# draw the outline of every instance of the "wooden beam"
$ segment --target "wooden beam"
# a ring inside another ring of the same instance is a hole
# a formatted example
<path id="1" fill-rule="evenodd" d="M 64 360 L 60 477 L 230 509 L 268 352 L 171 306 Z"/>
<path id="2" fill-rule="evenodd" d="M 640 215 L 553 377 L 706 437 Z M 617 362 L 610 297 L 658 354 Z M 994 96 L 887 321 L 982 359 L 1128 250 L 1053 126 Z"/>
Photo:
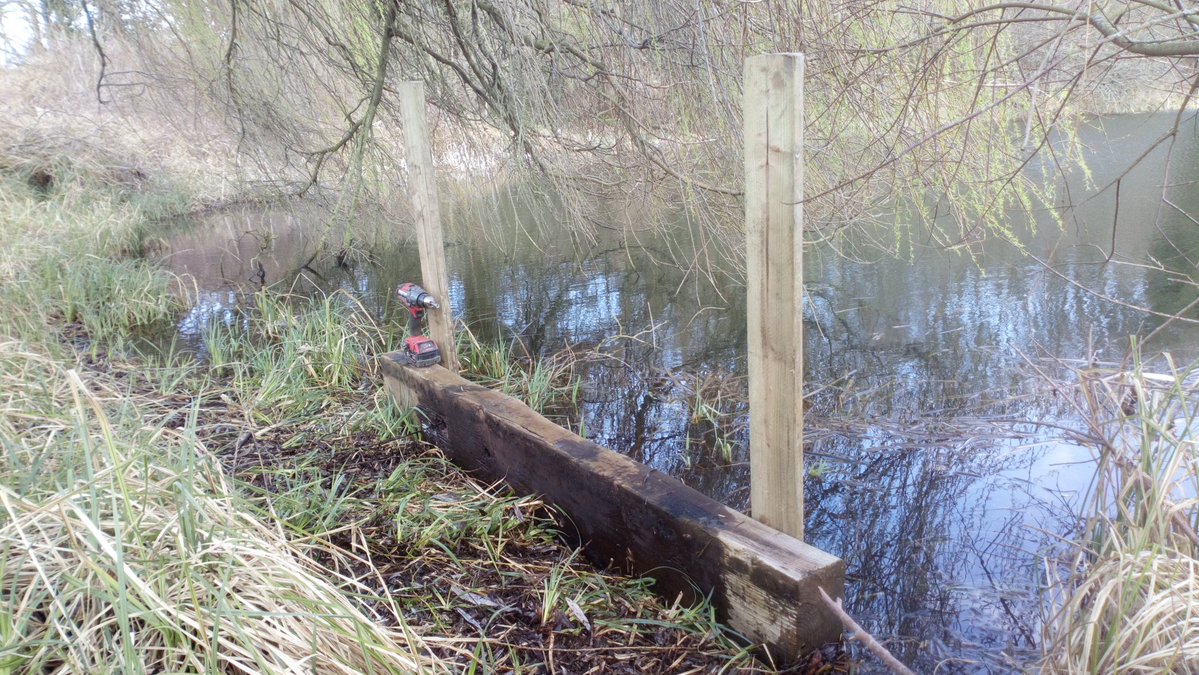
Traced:
<path id="1" fill-rule="evenodd" d="M 440 367 L 413 368 L 402 365 L 396 353 L 380 357 L 386 385 L 395 398 L 417 401 L 428 434 L 452 461 L 489 482 L 502 479 L 519 494 L 537 494 L 566 514 L 565 534 L 582 546 L 595 564 L 656 579 L 655 589 L 670 602 L 681 594 L 688 603 L 709 595 L 721 621 L 768 650 L 778 664 L 794 663 L 813 648 L 839 639 L 841 624 L 821 599 L 819 588 L 836 598 L 844 594 L 844 563 L 839 559 L 774 530 L 703 495 L 673 478 L 582 438 L 550 422 L 516 399 L 471 383 Z"/>
<path id="2" fill-rule="evenodd" d="M 744 128 L 746 191 L 746 234 L 751 496 L 751 513 L 755 518 L 800 540 L 803 536 L 803 499 L 802 290 L 803 104 L 802 100 L 803 58 L 802 54 L 771 54 L 747 58 L 744 70 Z"/>
<path id="3" fill-rule="evenodd" d="M 402 82 L 398 87 L 409 174 L 409 189 L 415 215 L 422 276 L 421 285 L 434 296 L 441 305 L 441 309 L 428 311 L 425 315 L 429 325 L 429 335 L 440 348 L 443 365 L 454 372 L 458 370 L 453 329 L 453 315 L 450 301 L 448 269 L 445 258 L 442 224 L 440 218 L 436 180 L 426 119 L 424 85 L 422 81 Z"/>

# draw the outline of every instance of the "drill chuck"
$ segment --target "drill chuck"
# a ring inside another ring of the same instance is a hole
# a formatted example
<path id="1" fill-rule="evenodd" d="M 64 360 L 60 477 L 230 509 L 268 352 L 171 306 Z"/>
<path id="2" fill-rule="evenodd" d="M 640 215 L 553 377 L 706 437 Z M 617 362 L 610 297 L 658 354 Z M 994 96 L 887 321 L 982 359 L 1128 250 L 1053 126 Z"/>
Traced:
<path id="1" fill-rule="evenodd" d="M 424 309 L 440 309 L 440 305 L 435 298 L 424 289 L 417 284 L 409 282 L 401 285 L 397 290 L 397 295 L 400 300 L 411 312 L 415 313 Z"/>

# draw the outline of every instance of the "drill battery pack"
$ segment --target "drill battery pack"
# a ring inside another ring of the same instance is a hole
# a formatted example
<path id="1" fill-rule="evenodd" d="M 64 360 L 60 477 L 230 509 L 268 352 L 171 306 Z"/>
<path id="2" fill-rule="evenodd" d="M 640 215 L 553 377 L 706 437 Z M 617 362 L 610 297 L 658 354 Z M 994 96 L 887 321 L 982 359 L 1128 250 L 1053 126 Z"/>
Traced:
<path id="1" fill-rule="evenodd" d="M 407 359 L 408 365 L 415 367 L 426 367 L 441 363 L 441 356 L 439 348 L 433 340 L 424 336 L 412 336 L 404 340 L 404 353 Z"/>

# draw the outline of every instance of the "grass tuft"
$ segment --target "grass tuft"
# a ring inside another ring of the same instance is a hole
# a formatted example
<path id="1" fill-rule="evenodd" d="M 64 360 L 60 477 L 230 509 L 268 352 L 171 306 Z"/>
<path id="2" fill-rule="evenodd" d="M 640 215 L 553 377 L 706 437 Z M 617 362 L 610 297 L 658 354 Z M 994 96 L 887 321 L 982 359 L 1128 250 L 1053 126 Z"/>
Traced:
<path id="1" fill-rule="evenodd" d="M 1199 464 L 1197 404 L 1199 393 L 1195 368 L 1177 368 L 1166 356 L 1166 373 L 1149 372 L 1137 357 L 1130 372 L 1084 374 L 1082 389 L 1089 427 L 1081 439 L 1098 449 L 1099 472 L 1085 512 L 1091 513 L 1078 546 L 1063 559 L 1046 559 L 1051 611 L 1044 628 L 1044 671 L 1068 673 L 1150 672 L 1192 672 L 1199 669 L 1199 515 Z"/>
<path id="2" fill-rule="evenodd" d="M 377 373 L 374 356 L 395 349 L 398 337 L 378 324 L 354 297 L 340 292 L 314 299 L 287 297 L 264 291 L 254 296 L 253 311 L 234 324 L 215 323 L 210 325 L 205 342 L 208 363 L 214 372 L 225 379 L 231 391 L 230 396 L 246 414 L 259 420 L 310 414 L 333 406 L 338 400 L 373 389 Z"/>
<path id="3" fill-rule="evenodd" d="M 371 617 L 344 592 L 357 583 L 313 563 L 310 551 L 252 515 L 190 426 L 171 428 L 149 426 L 111 390 L 92 388 L 73 370 L 62 372 L 53 367 L 52 394 L 61 399 L 58 414 L 35 416 L 8 406 L 3 412 L 0 435 L 9 462 L 0 488 L 2 567 L 0 601 L 6 609 L 0 658 L 6 667 L 23 672 L 67 671 L 72 672 L 243 672 L 307 670 L 319 672 L 409 672 L 436 667 L 424 644 L 405 630 L 400 616 Z M 47 362 L 8 352 L 4 364 L 21 372 L 48 367 Z"/>
<path id="4" fill-rule="evenodd" d="M 467 329 L 460 333 L 457 351 L 464 374 L 480 383 L 521 400 L 536 412 L 544 414 L 551 408 L 564 407 L 569 408 L 577 404 L 580 382 L 573 372 L 574 357 L 568 350 L 550 358 L 537 358 L 525 351 L 522 355 L 515 352 L 514 345 L 524 346 L 517 338 L 508 343 L 483 344 Z"/>

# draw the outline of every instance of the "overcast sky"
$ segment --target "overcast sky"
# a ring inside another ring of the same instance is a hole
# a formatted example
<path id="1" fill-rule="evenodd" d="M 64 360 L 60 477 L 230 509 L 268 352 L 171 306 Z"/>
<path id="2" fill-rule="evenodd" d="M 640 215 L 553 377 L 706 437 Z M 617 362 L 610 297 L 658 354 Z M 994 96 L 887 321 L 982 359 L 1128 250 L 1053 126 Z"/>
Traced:
<path id="1" fill-rule="evenodd" d="M 25 49 L 30 38 L 30 31 L 25 15 L 14 2 L 0 2 L 0 49 L 3 53 L 2 59 L 4 64 L 8 65 L 14 62 Z"/>

